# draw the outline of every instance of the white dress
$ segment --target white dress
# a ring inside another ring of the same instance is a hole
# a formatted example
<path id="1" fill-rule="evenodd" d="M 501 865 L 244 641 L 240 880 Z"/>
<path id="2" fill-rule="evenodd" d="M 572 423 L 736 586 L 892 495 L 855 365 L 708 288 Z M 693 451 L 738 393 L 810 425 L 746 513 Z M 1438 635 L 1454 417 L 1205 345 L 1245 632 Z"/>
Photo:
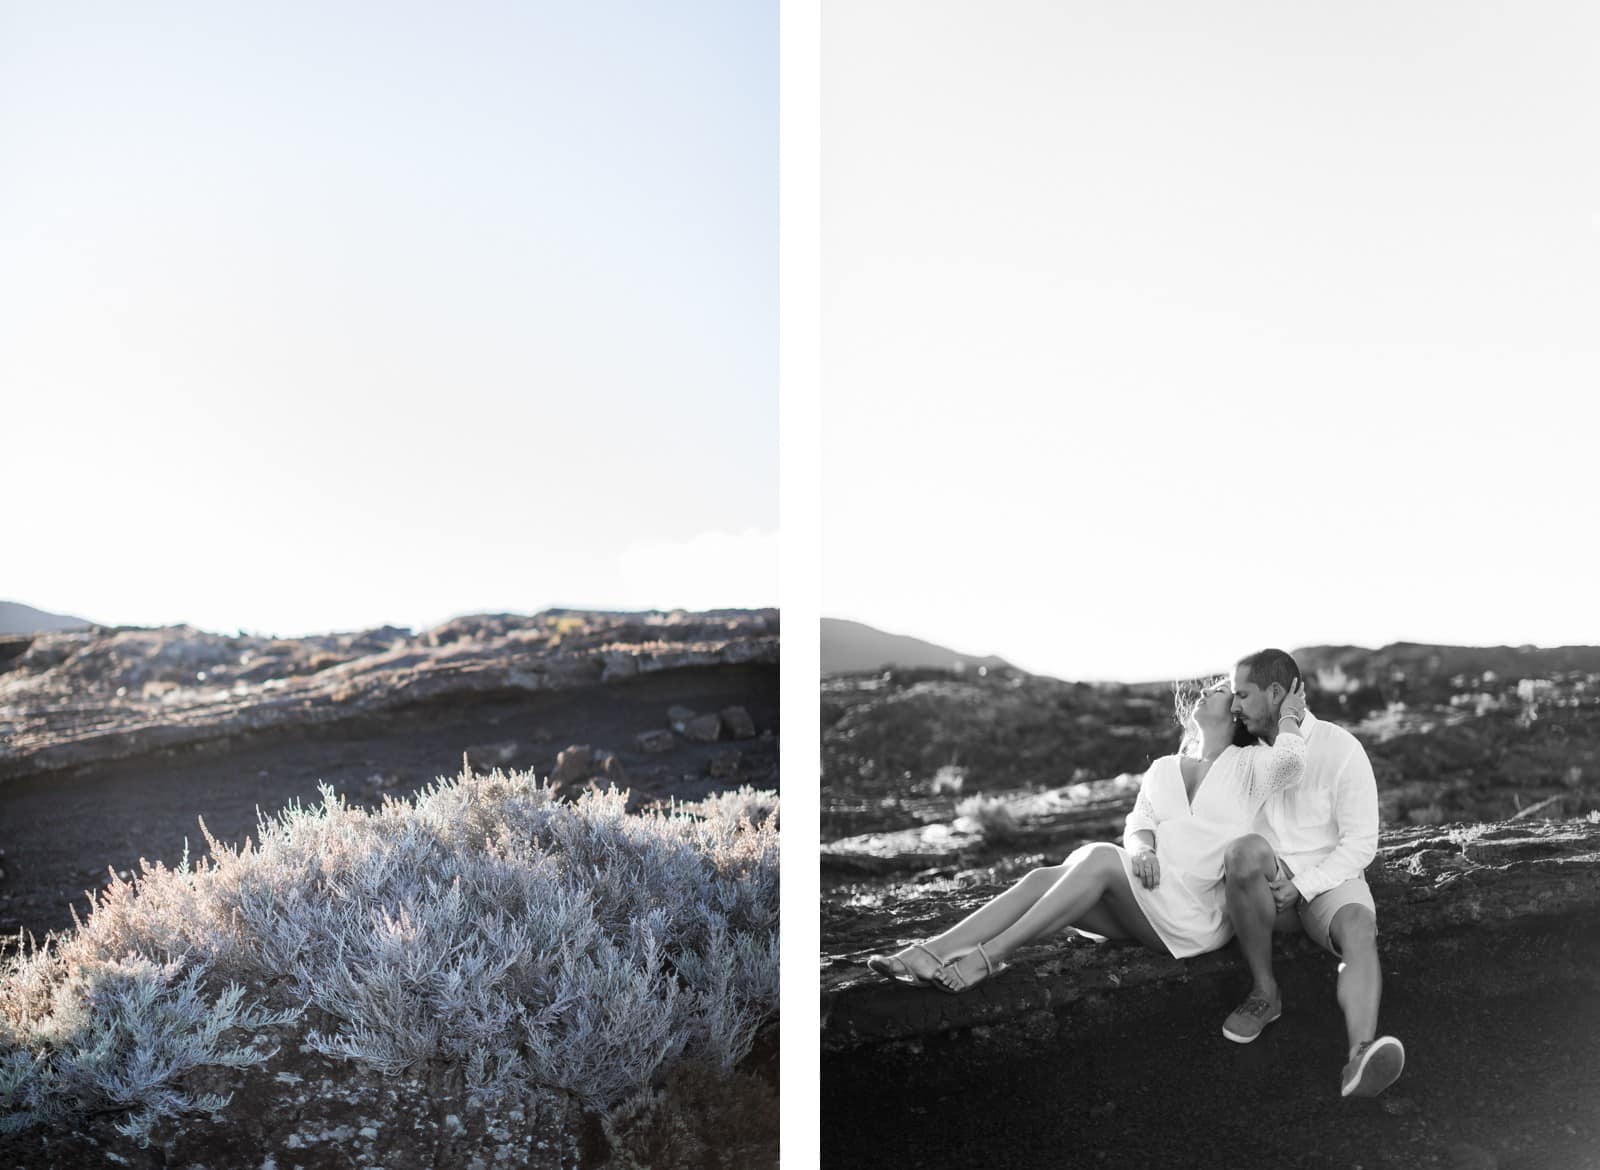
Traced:
<path id="1" fill-rule="evenodd" d="M 1224 854 L 1228 843 L 1251 832 L 1255 816 L 1269 796 L 1296 783 L 1304 773 L 1307 741 L 1297 734 L 1280 733 L 1275 744 L 1225 748 L 1198 786 L 1191 806 L 1176 754 L 1156 759 L 1145 774 L 1134 808 L 1127 817 L 1122 858 L 1134 895 L 1153 927 L 1174 956 L 1182 958 L 1216 949 L 1232 938 L 1233 930 L 1225 911 Z M 1154 831 L 1160 882 L 1150 890 L 1132 872 L 1133 834 L 1141 829 Z"/>

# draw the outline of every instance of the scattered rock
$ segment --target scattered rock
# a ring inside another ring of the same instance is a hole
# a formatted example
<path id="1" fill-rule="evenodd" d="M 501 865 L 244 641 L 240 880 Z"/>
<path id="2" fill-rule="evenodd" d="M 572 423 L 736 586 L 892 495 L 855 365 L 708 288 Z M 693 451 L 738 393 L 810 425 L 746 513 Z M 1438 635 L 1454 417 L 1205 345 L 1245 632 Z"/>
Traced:
<path id="1" fill-rule="evenodd" d="M 658 753 L 671 750 L 676 742 L 671 732 L 657 729 L 639 733 L 635 738 L 635 744 L 640 751 L 651 753 Z"/>
<path id="2" fill-rule="evenodd" d="M 720 711 L 720 718 L 729 738 L 734 739 L 752 739 L 757 734 L 754 722 L 746 709 L 741 706 L 729 706 Z"/>
<path id="3" fill-rule="evenodd" d="M 721 730 L 721 718 L 715 714 L 707 714 L 690 719 L 682 728 L 683 734 L 688 738 L 702 742 L 714 742 L 719 738 Z"/>
<path id="4" fill-rule="evenodd" d="M 737 775 L 741 759 L 740 753 L 736 751 L 718 753 L 709 762 L 707 766 L 707 774 L 713 778 L 720 779 L 730 778 Z"/>
<path id="5" fill-rule="evenodd" d="M 667 715 L 669 723 L 674 729 L 681 732 L 686 724 L 697 716 L 695 711 L 680 705 L 674 705 L 668 709 Z"/>
<path id="6" fill-rule="evenodd" d="M 594 762 L 594 753 L 592 747 L 585 745 L 572 745 L 560 751 L 550 778 L 552 786 L 558 789 L 578 783 L 591 775 Z"/>

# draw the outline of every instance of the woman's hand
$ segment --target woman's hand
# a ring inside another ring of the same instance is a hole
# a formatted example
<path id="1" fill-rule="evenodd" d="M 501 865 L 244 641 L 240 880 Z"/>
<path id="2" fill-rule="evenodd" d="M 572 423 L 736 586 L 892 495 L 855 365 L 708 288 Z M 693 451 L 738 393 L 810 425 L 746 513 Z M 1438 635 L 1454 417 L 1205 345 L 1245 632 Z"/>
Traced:
<path id="1" fill-rule="evenodd" d="M 1303 679 L 1297 679 L 1286 694 L 1281 703 L 1279 719 L 1293 719 L 1298 723 L 1303 720 L 1307 707 L 1306 692 Z"/>
<path id="2" fill-rule="evenodd" d="M 1132 872 L 1147 889 L 1154 889 L 1160 882 L 1160 867 L 1154 850 L 1141 850 L 1132 856 Z"/>

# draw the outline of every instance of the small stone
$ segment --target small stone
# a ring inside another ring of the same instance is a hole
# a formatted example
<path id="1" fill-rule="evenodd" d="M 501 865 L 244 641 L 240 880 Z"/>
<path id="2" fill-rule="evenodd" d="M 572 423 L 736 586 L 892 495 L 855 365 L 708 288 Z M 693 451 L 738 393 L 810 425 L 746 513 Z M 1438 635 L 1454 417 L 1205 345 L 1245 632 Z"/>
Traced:
<path id="1" fill-rule="evenodd" d="M 737 775 L 741 757 L 739 752 L 721 752 L 710 760 L 707 767 L 707 774 L 713 778 L 722 779 Z"/>
<path id="2" fill-rule="evenodd" d="M 757 732 L 752 718 L 744 707 L 735 705 L 723 708 L 719 714 L 728 737 L 734 739 L 751 739 L 756 737 Z"/>
<path id="3" fill-rule="evenodd" d="M 683 734 L 688 738 L 703 742 L 714 742 L 719 738 L 721 730 L 721 721 L 719 716 L 715 714 L 707 714 L 690 720 L 683 726 Z"/>
<path id="4" fill-rule="evenodd" d="M 649 753 L 657 753 L 670 750 L 675 745 L 675 739 L 670 731 L 660 730 L 650 730 L 638 734 L 635 738 L 635 743 L 639 750 Z"/>
<path id="5" fill-rule="evenodd" d="M 668 709 L 667 715 L 669 723 L 676 729 L 681 725 L 687 723 L 696 717 L 696 711 L 680 705 L 674 705 Z"/>
<path id="6" fill-rule="evenodd" d="M 553 787 L 559 788 L 582 781 L 590 775 L 594 761 L 594 753 L 592 748 L 586 745 L 571 745 L 558 754 L 555 767 L 550 778 Z"/>

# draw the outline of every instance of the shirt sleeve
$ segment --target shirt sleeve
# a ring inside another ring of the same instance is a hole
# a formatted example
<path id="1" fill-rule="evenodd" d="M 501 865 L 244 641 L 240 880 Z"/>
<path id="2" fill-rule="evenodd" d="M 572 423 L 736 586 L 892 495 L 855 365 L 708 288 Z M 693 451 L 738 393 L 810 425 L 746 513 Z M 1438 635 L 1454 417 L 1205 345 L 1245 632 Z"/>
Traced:
<path id="1" fill-rule="evenodd" d="M 1155 832 L 1159 823 L 1153 796 L 1155 781 L 1159 769 L 1169 764 L 1173 757 L 1162 757 L 1154 762 L 1143 776 L 1139 792 L 1132 809 L 1126 818 L 1123 842 L 1126 849 L 1132 851 L 1140 844 L 1134 840 L 1134 834 L 1140 831 Z"/>
<path id="2" fill-rule="evenodd" d="M 1304 898 L 1308 901 L 1349 879 L 1361 876 L 1375 856 L 1379 836 L 1380 818 L 1375 776 L 1365 751 L 1357 744 L 1334 781 L 1334 816 L 1339 832 L 1339 842 L 1335 849 L 1319 864 L 1294 877 L 1293 882 Z"/>
<path id="3" fill-rule="evenodd" d="M 1258 807 L 1271 796 L 1297 783 L 1304 775 L 1307 757 L 1307 741 L 1301 734 L 1280 731 L 1271 747 L 1263 745 L 1252 749 L 1247 763 L 1246 790 L 1250 802 Z"/>

